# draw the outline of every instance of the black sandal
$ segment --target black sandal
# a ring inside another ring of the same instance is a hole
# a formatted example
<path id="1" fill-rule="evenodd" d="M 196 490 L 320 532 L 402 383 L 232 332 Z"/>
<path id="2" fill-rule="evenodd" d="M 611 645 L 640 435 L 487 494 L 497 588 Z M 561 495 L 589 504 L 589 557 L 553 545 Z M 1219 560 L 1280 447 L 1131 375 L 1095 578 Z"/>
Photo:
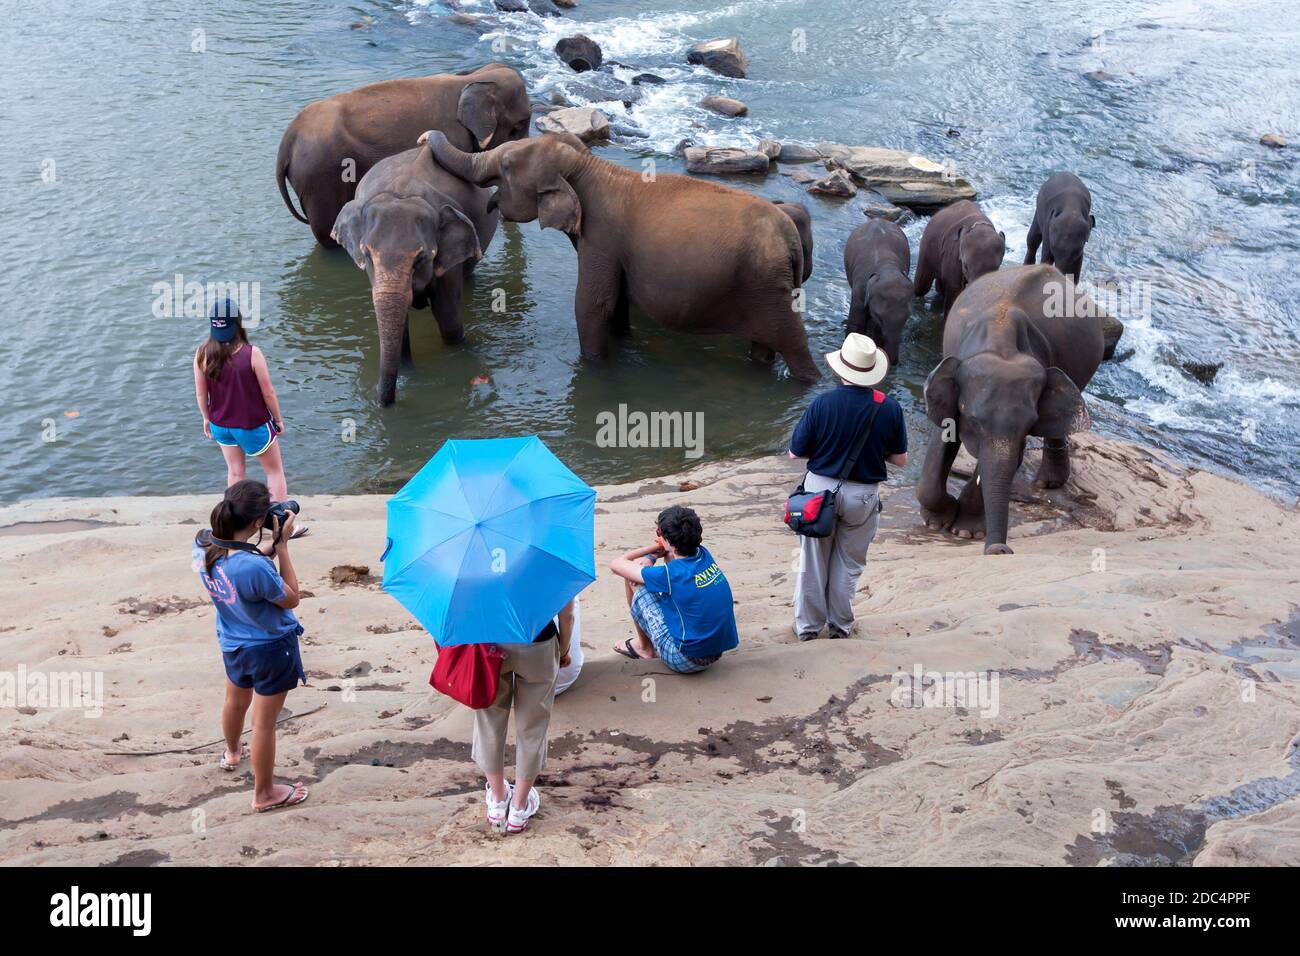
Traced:
<path id="1" fill-rule="evenodd" d="M 641 657 L 632 647 L 632 639 L 627 639 L 621 647 L 616 645 L 613 649 L 619 655 L 635 660 L 649 660 L 654 658 Z"/>

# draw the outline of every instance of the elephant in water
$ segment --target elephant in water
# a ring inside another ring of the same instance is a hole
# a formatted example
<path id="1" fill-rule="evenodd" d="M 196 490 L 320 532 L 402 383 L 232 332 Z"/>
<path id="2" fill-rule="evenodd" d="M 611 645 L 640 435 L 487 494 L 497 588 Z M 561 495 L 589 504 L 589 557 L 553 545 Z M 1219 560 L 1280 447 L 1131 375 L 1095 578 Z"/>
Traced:
<path id="1" fill-rule="evenodd" d="M 546 134 L 474 154 L 460 150 L 438 131 L 429 131 L 427 141 L 439 163 L 471 183 L 497 187 L 492 203 L 507 221 L 540 223 L 568 234 L 577 251 L 579 264 L 575 309 L 582 354 L 593 361 L 607 358 L 609 332 L 626 328 L 631 304 L 665 327 L 693 333 L 732 333 L 750 340 L 754 358 L 765 359 L 778 351 L 796 380 L 809 384 L 821 377 L 808 346 L 799 308 L 804 261 L 799 231 L 790 215 L 769 201 L 750 193 L 683 176 L 660 173 L 649 182 L 639 172 L 593 156 L 567 134 Z"/>
<path id="2" fill-rule="evenodd" d="M 814 251 L 811 218 L 804 204 L 779 200 L 771 200 L 773 204 L 787 214 L 795 224 L 798 231 L 803 252 L 803 266 L 801 278 L 801 283 L 806 283 L 812 274 L 813 268 L 813 257 Z"/>
<path id="3" fill-rule="evenodd" d="M 275 173 L 282 198 L 293 215 L 310 226 L 317 240 L 325 247 L 336 246 L 330 234 L 340 210 L 354 195 L 360 181 L 378 161 L 412 147 L 421 133 L 430 128 L 440 129 L 459 149 L 478 150 L 528 136 L 532 110 L 523 79 L 514 68 L 494 62 L 466 73 L 391 80 L 366 86 L 309 104 L 297 114 L 281 138 Z M 298 213 L 286 186 L 292 185 L 304 212 Z"/>
<path id="4" fill-rule="evenodd" d="M 999 231 L 974 202 L 964 199 L 946 207 L 934 215 L 927 224 L 919 246 L 914 284 L 915 297 L 924 296 L 936 282 L 946 318 L 963 289 L 983 275 L 1000 268 L 1006 249 L 1005 234 Z"/>
<path id="5" fill-rule="evenodd" d="M 428 149 L 420 146 L 381 160 L 363 178 L 353 199 L 343 205 L 331 233 L 369 277 L 380 340 L 379 400 L 384 406 L 394 403 L 399 358 L 410 359 L 408 308 L 430 305 L 445 343 L 456 344 L 465 337 L 461 317 L 462 286 L 494 234 L 499 216 L 487 210 L 489 191 L 468 184 L 436 164 Z"/>
<path id="6" fill-rule="evenodd" d="M 844 264 L 851 291 L 848 331 L 869 335 L 885 352 L 892 367 L 897 367 L 903 332 L 909 317 L 914 289 L 908 275 L 910 267 L 910 247 L 906 236 L 898 225 L 883 219 L 871 219 L 856 228 L 845 243 Z"/>
<path id="7" fill-rule="evenodd" d="M 1096 223 L 1091 211 L 1091 195 L 1086 185 L 1074 173 L 1062 172 L 1051 176 L 1039 190 L 1035 214 L 1028 231 L 1025 264 L 1033 264 L 1041 244 L 1043 263 L 1056 266 L 1061 272 L 1077 282 L 1082 268 L 1084 248 Z"/>
<path id="8" fill-rule="evenodd" d="M 928 527 L 948 529 L 963 537 L 986 538 L 984 554 L 1010 554 L 1007 542 L 1011 482 L 1022 460 L 1027 435 L 1044 438 L 1042 461 L 1034 485 L 1051 488 L 1062 486 L 1070 476 L 1068 434 L 1090 428 L 1090 419 L 1081 395 L 1103 358 L 1103 317 L 1093 301 L 1052 265 L 1016 266 L 986 274 L 965 289 L 947 319 L 943 339 L 943 359 L 926 380 L 926 413 L 939 429 L 929 445 L 916 493 Z M 956 500 L 947 491 L 947 479 L 960 444 L 977 459 L 977 469 Z"/>

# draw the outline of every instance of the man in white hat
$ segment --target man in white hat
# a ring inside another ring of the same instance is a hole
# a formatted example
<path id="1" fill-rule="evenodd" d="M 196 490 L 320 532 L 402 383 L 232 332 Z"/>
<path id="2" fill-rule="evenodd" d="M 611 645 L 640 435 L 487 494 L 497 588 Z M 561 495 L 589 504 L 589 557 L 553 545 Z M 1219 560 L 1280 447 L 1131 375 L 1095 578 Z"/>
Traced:
<path id="1" fill-rule="evenodd" d="M 814 493 L 835 488 L 848 465 L 855 446 L 866 428 L 874 405 L 880 406 L 858 458 L 848 472 L 837 496 L 835 528 L 826 538 L 801 537 L 801 569 L 796 577 L 794 633 L 802 641 L 814 639 L 826 628 L 830 638 L 844 638 L 854 631 L 852 602 L 870 544 L 877 531 L 880 507 L 879 484 L 886 480 L 886 462 L 901 467 L 907 464 L 907 435 L 902 409 L 896 400 L 873 388 L 888 372 L 888 358 L 866 334 L 850 333 L 838 351 L 825 355 L 828 364 L 842 385 L 815 398 L 796 426 L 790 442 L 790 457 L 809 460 L 804 490 Z"/>

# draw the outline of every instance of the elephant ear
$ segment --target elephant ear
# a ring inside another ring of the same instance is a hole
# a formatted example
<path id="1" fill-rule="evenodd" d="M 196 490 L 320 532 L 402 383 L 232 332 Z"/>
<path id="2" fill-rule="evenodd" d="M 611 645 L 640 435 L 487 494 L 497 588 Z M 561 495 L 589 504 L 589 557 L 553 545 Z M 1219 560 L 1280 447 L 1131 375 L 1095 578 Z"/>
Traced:
<path id="1" fill-rule="evenodd" d="M 1063 439 L 1069 434 L 1090 429 L 1091 421 L 1080 392 L 1071 379 L 1059 367 L 1049 367 L 1046 374 L 1046 380 L 1038 401 L 1038 420 L 1029 433 L 1037 437 Z"/>
<path id="2" fill-rule="evenodd" d="M 365 269 L 365 255 L 361 247 L 363 228 L 362 204 L 354 199 L 347 202 L 340 211 L 330 236 L 348 251 L 358 268 Z"/>
<path id="3" fill-rule="evenodd" d="M 572 236 L 580 234 L 582 210 L 579 200 L 575 192 L 563 177 L 558 175 L 538 191 L 538 215 L 540 228 L 553 228 Z"/>
<path id="4" fill-rule="evenodd" d="M 443 204 L 440 209 L 440 223 L 436 246 L 437 252 L 434 261 L 435 274 L 440 277 L 452 268 L 469 259 L 478 260 L 482 255 L 476 230 L 471 222 L 461 211 L 451 204 Z"/>
<path id="5" fill-rule="evenodd" d="M 498 108 L 496 84 L 489 82 L 480 81 L 465 85 L 458 101 L 457 114 L 458 122 L 472 133 L 479 148 L 485 150 L 489 148 L 496 130 L 498 119 Z"/>
<path id="6" fill-rule="evenodd" d="M 955 374 L 961 363 L 957 358 L 950 356 L 943 359 L 928 376 L 924 389 L 927 417 L 941 428 L 947 420 L 956 421 L 958 413 L 958 385 Z"/>

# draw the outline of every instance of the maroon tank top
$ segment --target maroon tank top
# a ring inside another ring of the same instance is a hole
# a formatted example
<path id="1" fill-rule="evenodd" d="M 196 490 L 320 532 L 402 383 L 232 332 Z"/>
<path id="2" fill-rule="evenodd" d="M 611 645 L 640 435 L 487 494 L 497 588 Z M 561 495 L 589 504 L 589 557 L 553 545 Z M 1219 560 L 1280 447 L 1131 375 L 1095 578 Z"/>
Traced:
<path id="1" fill-rule="evenodd" d="M 206 378 L 208 390 L 209 416 L 212 422 L 223 427 L 250 429 L 266 424 L 271 417 L 252 366 L 252 345 L 245 344 L 225 362 L 219 379 Z"/>

